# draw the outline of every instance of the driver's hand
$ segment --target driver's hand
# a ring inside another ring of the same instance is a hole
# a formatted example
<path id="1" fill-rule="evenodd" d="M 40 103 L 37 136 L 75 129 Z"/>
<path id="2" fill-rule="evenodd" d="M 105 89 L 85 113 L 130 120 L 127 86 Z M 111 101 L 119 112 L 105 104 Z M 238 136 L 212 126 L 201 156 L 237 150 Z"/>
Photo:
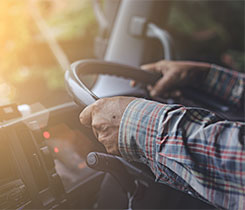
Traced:
<path id="1" fill-rule="evenodd" d="M 174 96 L 180 96 L 180 88 L 188 86 L 193 86 L 195 87 L 199 85 L 208 72 L 210 68 L 210 64 L 206 63 L 186 61 L 167 61 L 163 60 L 158 62 L 141 66 L 143 70 L 154 72 L 159 72 L 164 76 L 153 86 L 148 86 L 148 89 L 152 97 L 161 96 L 165 97 Z M 133 80 L 130 85 L 134 86 L 136 84 Z"/>
<path id="2" fill-rule="evenodd" d="M 94 133 L 97 138 L 105 147 L 108 153 L 120 155 L 118 148 L 118 138 L 120 123 L 123 114 L 128 104 L 136 98 L 133 97 L 114 97 L 108 98 L 100 99 L 93 104 L 87 107 L 81 112 L 80 116 L 80 120 L 83 125 L 87 127 L 91 127 Z"/>

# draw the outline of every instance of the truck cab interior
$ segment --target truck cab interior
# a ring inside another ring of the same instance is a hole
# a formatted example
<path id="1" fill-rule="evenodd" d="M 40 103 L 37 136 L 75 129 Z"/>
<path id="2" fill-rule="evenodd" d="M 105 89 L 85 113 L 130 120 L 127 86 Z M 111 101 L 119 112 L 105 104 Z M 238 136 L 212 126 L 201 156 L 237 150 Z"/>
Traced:
<path id="1" fill-rule="evenodd" d="M 142 164 L 126 161 L 120 157 L 107 154 L 103 145 L 98 142 L 90 129 L 84 127 L 80 124 L 79 117 L 80 112 L 99 98 L 122 95 L 140 97 L 165 103 L 178 103 L 188 106 L 194 106 L 208 109 L 225 119 L 244 122 L 244 109 L 234 109 L 230 105 L 190 88 L 185 89 L 180 97 L 172 98 L 151 98 L 146 89 L 146 84 L 153 84 L 160 76 L 141 71 L 140 65 L 161 60 L 185 60 L 202 61 L 216 64 L 239 71 L 244 71 L 244 1 L 201 1 L 117 0 L 90 0 L 97 23 L 96 35 L 90 47 L 93 51 L 93 56 L 79 58 L 79 54 L 71 66 L 63 55 L 66 51 L 60 49 L 59 45 L 49 33 L 42 21 L 38 24 L 54 56 L 59 64 L 63 66 L 65 70 L 63 79 L 66 87 L 66 102 L 45 108 L 38 103 L 32 106 L 2 105 L 0 113 L 0 209 L 7 209 L 216 209 L 212 205 L 204 200 L 196 199 L 189 194 L 178 191 L 171 187 L 163 184 L 155 183 L 153 174 L 148 167 Z M 139 82 L 136 87 L 130 87 L 130 80 L 135 80 Z M 33 15 L 36 20 L 41 18 L 37 15 Z"/>

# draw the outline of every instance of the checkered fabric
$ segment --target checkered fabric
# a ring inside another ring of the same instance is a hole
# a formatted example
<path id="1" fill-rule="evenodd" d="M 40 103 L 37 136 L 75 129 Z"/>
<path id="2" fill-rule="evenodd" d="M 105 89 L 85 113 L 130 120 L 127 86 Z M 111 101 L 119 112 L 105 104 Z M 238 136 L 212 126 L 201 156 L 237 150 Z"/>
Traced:
<path id="1" fill-rule="evenodd" d="M 129 104 L 123 115 L 120 126 L 118 143 L 120 152 L 124 158 L 144 163 L 148 165 L 155 175 L 157 182 L 165 183 L 174 188 L 188 193 L 193 196 L 208 202 L 219 208 L 232 209 L 245 209 L 245 123 L 233 122 L 223 120 L 219 118 L 214 114 L 206 110 L 197 108 L 189 108 L 178 105 L 167 105 L 143 99 L 136 99 Z M 225 98 L 230 100 L 234 103 L 240 103 L 244 83 L 242 79 L 235 80 L 237 73 L 234 76 L 228 72 L 231 77 L 230 79 L 224 79 L 223 73 L 209 73 L 205 82 L 209 81 L 209 89 L 215 94 L 221 91 Z M 223 84 L 219 86 L 211 82 L 214 77 L 222 78 Z M 220 86 L 224 85 L 225 89 Z"/>
<path id="2" fill-rule="evenodd" d="M 231 71 L 227 69 L 213 64 L 211 68 L 202 85 L 201 84 L 201 89 L 206 92 L 228 103 L 229 104 L 237 106 L 243 106 L 244 104 L 244 99 L 245 79 L 245 75 L 236 71 Z"/>

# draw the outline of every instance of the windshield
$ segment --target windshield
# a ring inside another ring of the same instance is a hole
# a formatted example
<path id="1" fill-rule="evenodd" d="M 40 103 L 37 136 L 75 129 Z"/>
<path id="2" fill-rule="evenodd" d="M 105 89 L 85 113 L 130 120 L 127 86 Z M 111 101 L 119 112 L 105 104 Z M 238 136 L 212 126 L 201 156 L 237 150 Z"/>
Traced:
<path id="1" fill-rule="evenodd" d="M 71 0 L 67 1 L 53 0 L 9 0 L 0 2 L 0 92 L 1 96 L 0 101 L 1 105 L 10 103 L 25 104 L 30 104 L 41 103 L 45 107 L 49 107 L 66 102 L 71 100 L 66 91 L 64 85 L 64 71 L 71 63 L 80 59 L 90 58 L 94 58 L 94 41 L 98 33 L 98 25 L 96 22 L 91 0 Z M 166 28 L 173 38 L 177 58 L 181 60 L 195 60 L 204 61 L 217 64 L 240 71 L 244 71 L 244 1 L 169 1 L 171 5 L 168 10 L 168 18 Z M 88 82 L 93 81 L 89 77 Z"/>
<path id="2" fill-rule="evenodd" d="M 244 17 L 245 13 L 244 6 L 244 1 L 174 1 L 170 10 L 167 29 L 173 37 L 177 56 L 183 60 L 194 60 L 214 63 L 238 71 L 244 71 L 244 59 L 245 61 L 244 52 Z"/>
<path id="3" fill-rule="evenodd" d="M 93 41 L 97 31 L 97 27 L 92 9 L 92 4 L 90 0 L 71 0 L 67 1 L 53 0 L 9 0 L 0 2 L 0 96 L 0 105 L 11 103 L 24 104 L 29 104 L 40 103 L 46 107 L 49 107 L 66 102 L 71 100 L 67 94 L 64 85 L 64 70 L 73 62 L 80 59 L 89 58 L 93 57 Z"/>

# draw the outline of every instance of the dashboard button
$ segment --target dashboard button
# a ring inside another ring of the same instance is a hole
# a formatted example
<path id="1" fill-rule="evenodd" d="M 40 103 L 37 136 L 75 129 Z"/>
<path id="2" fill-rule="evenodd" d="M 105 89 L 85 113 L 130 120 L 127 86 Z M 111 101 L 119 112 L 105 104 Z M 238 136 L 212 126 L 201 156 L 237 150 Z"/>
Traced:
<path id="1" fill-rule="evenodd" d="M 42 154 L 45 162 L 45 164 L 48 170 L 49 169 L 53 169 L 55 165 L 54 162 L 53 158 L 50 152 L 48 147 L 46 146 L 41 148 L 40 149 Z"/>

